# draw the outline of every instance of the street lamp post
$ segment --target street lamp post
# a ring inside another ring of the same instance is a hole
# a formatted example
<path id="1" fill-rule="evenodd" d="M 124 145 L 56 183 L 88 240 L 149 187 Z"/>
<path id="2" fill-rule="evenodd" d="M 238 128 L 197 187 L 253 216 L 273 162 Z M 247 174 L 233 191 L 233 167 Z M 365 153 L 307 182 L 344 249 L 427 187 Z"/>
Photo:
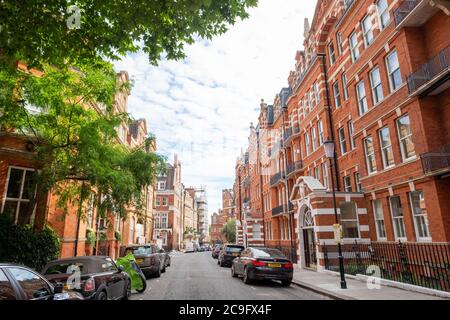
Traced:
<path id="1" fill-rule="evenodd" d="M 333 202 L 335 218 L 336 224 L 340 227 L 338 215 L 337 210 L 337 205 L 335 187 L 335 181 L 332 169 L 334 166 L 332 162 L 336 160 L 335 149 L 335 144 L 333 140 L 328 139 L 324 143 L 325 153 L 327 158 L 329 159 L 331 172 L 331 180 L 332 186 Z M 339 236 L 338 246 L 340 277 L 341 289 L 347 289 L 347 284 L 346 284 L 344 268 L 344 264 L 341 245 L 341 240 Z"/>

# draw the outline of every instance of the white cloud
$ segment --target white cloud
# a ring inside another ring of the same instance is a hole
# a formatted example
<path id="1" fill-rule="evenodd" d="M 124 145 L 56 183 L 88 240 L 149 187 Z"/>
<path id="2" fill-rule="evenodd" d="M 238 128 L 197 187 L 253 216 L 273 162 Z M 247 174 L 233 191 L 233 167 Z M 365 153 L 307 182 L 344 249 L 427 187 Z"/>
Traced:
<path id="1" fill-rule="evenodd" d="M 183 62 L 164 61 L 157 67 L 150 66 L 144 53 L 127 55 L 122 61 L 116 63 L 116 70 L 127 70 L 135 83 L 129 102 L 129 110 L 135 118 L 147 118 L 149 130 L 156 134 L 159 152 L 173 160 L 173 153 L 177 153 L 182 163 L 182 181 L 187 186 L 206 185 L 208 196 L 210 214 L 221 207 L 221 190 L 233 186 L 235 161 L 241 149 L 247 147 L 249 123 L 257 121 L 260 98 L 271 101 L 277 92 L 287 85 L 287 78 L 294 65 L 295 52 L 302 47 L 302 31 L 304 17 L 312 18 L 316 1 L 282 0 L 261 0 L 258 8 L 250 10 L 250 18 L 233 26 L 226 34 L 209 41 L 202 40 L 186 48 L 187 57 Z"/>

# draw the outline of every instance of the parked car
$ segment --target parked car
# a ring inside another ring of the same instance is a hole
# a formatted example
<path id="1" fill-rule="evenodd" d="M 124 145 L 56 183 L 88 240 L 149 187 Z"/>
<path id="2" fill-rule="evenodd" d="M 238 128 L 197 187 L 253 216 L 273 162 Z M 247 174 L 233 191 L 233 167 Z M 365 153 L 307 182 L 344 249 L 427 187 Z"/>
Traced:
<path id="1" fill-rule="evenodd" d="M 230 244 L 226 244 L 222 249 L 219 254 L 218 260 L 218 264 L 222 267 L 228 265 L 226 266 L 231 266 L 232 262 L 235 258 L 239 257 L 241 253 L 245 248 L 244 246 L 240 245 Z"/>
<path id="2" fill-rule="evenodd" d="M 136 262 L 143 272 L 146 277 L 153 276 L 160 277 L 162 272 L 163 273 L 166 271 L 165 258 L 166 255 L 164 249 L 159 249 L 157 245 L 153 244 L 147 244 L 143 245 L 134 245 L 126 247 L 125 251 L 125 255 L 132 253 L 136 259 Z"/>
<path id="3" fill-rule="evenodd" d="M 54 285 L 38 273 L 29 268 L 22 266 L 11 264 L 0 264 L 0 301 L 5 300 L 84 300 L 82 295 L 73 291 L 65 291 L 63 284 Z"/>
<path id="4" fill-rule="evenodd" d="M 213 249 L 212 252 L 212 256 L 214 259 L 218 259 L 220 251 L 221 249 L 222 251 L 223 245 L 221 244 L 216 244 Z"/>
<path id="5" fill-rule="evenodd" d="M 73 257 L 52 261 L 47 264 L 41 272 L 51 283 L 64 283 L 66 288 L 79 292 L 83 295 L 85 299 L 100 300 L 116 300 L 123 299 L 127 300 L 131 294 L 131 281 L 127 273 L 123 272 L 122 267 L 117 267 L 114 261 L 109 256 L 86 256 L 82 257 Z M 79 271 L 79 280 L 76 276 L 77 271 Z"/>
<path id="6" fill-rule="evenodd" d="M 278 250 L 269 248 L 253 248 L 249 247 L 242 252 L 239 257 L 233 260 L 231 271 L 232 277 L 242 276 L 244 283 L 248 284 L 255 280 L 263 280 L 267 279 L 276 280 L 280 280 L 283 286 L 290 286 L 293 278 L 293 264 L 283 253 Z"/>

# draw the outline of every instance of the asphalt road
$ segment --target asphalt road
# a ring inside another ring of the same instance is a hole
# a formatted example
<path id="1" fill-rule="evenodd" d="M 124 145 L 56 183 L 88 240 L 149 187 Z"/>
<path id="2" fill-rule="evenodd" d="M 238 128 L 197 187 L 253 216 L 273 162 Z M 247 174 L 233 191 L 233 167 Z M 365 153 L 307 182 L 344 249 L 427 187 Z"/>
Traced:
<path id="1" fill-rule="evenodd" d="M 211 252 L 203 252 L 199 253 L 178 253 L 172 256 L 171 265 L 163 275 L 159 278 L 151 278 L 147 280 L 147 289 L 143 294 L 133 293 L 131 299 L 136 300 L 306 300 L 329 299 L 329 298 L 308 290 L 292 285 L 288 288 L 282 287 L 280 283 L 273 281 L 254 283 L 250 285 L 244 284 L 240 278 L 232 278 L 230 272 L 230 268 L 222 268 L 218 265 L 216 260 L 211 258 Z"/>

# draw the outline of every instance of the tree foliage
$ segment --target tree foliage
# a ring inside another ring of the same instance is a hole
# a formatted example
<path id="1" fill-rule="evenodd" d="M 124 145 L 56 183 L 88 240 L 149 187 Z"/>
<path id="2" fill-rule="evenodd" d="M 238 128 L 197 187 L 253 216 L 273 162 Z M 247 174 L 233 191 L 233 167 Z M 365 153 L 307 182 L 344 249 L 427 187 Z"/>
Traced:
<path id="1" fill-rule="evenodd" d="M 11 0 L 1 0 L 0 5 L 0 46 L 7 55 L 24 60 L 31 64 L 43 62 L 59 65 L 97 61 L 98 57 L 115 59 L 129 52 L 135 52 L 141 49 L 147 54 L 151 63 L 156 64 L 164 54 L 169 59 L 179 59 L 184 57 L 184 44 L 191 44 L 199 37 L 209 39 L 224 32 L 240 18 L 244 19 L 248 16 L 247 9 L 256 5 L 258 0 L 113 0 L 103 1 L 81 0 L 54 0 L 50 1 L 36 0 L 23 1 Z M 69 28 L 67 22 L 76 21 L 77 10 L 71 10 L 71 5 L 76 5 L 80 10 L 80 28 Z"/>
<path id="2" fill-rule="evenodd" d="M 34 144 L 36 160 L 42 164 L 42 169 L 35 174 L 34 185 L 39 192 L 31 201 L 30 212 L 37 198 L 51 190 L 59 195 L 61 208 L 66 208 L 69 201 L 78 207 L 81 215 L 81 208 L 91 197 L 92 193 L 96 193 L 95 202 L 102 216 L 110 210 L 124 217 L 127 211 L 127 207 L 133 205 L 139 212 L 142 202 L 141 196 L 143 188 L 153 183 L 155 176 L 165 168 L 163 158 L 142 146 L 131 150 L 118 143 L 116 126 L 131 121 L 128 114 L 118 112 L 113 106 L 114 96 L 124 90 L 128 90 L 131 85 L 119 83 L 111 65 L 106 63 L 94 67 L 87 65 L 81 69 L 67 68 L 56 68 L 43 63 L 40 75 L 19 70 L 6 59 L 0 59 L 0 126 L 4 129 L 12 128 L 16 131 L 28 136 Z"/>
<path id="3" fill-rule="evenodd" d="M 222 233 L 226 238 L 229 243 L 235 243 L 236 239 L 236 220 L 234 219 L 232 219 L 227 222 L 222 229 Z"/>

